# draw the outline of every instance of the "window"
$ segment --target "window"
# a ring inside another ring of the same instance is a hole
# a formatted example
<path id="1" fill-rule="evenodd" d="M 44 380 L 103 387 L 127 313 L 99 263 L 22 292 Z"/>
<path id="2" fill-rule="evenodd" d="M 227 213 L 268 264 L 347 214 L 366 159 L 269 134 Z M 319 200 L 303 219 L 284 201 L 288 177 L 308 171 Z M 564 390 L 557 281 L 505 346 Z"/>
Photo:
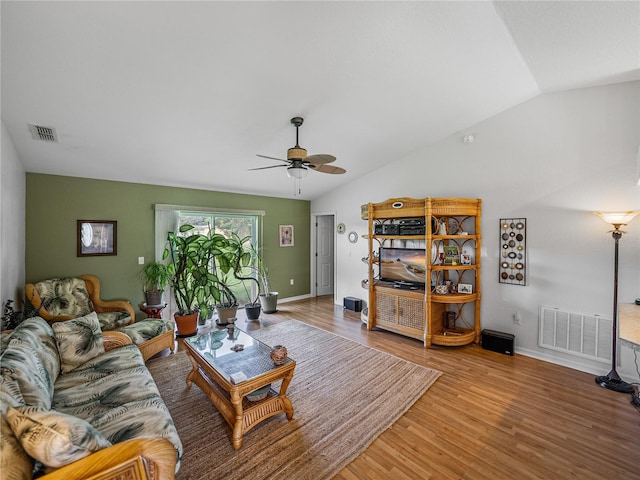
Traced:
<path id="1" fill-rule="evenodd" d="M 258 219 L 257 215 L 248 215 L 221 213 L 187 212 L 180 210 L 178 220 L 178 228 L 183 225 L 188 224 L 193 225 L 198 234 L 209 235 L 211 229 L 215 233 L 230 238 L 233 232 L 236 232 L 239 237 L 242 238 L 249 236 L 253 245 L 257 245 L 258 239 L 257 231 Z M 231 289 L 241 306 L 252 301 L 256 297 L 255 282 L 248 280 L 238 280 L 230 282 Z M 251 270 L 248 268 L 246 272 L 241 272 L 241 276 L 246 276 L 251 275 Z M 194 234 L 192 230 L 189 234 Z"/>
<path id="2" fill-rule="evenodd" d="M 187 224 L 193 225 L 197 232 L 205 235 L 209 233 L 211 228 L 215 233 L 230 237 L 232 232 L 236 232 L 241 238 L 250 237 L 250 243 L 259 248 L 261 240 L 263 211 L 222 210 L 216 211 L 210 208 L 167 205 L 156 204 L 155 208 L 156 212 L 156 258 L 161 259 L 166 243 L 166 232 L 170 230 L 177 232 L 180 226 Z M 239 280 L 232 282 L 231 289 L 236 296 L 240 306 L 252 301 L 257 295 L 255 283 L 249 280 Z M 252 270 L 247 268 L 245 272 L 241 272 L 241 276 L 252 276 Z"/>

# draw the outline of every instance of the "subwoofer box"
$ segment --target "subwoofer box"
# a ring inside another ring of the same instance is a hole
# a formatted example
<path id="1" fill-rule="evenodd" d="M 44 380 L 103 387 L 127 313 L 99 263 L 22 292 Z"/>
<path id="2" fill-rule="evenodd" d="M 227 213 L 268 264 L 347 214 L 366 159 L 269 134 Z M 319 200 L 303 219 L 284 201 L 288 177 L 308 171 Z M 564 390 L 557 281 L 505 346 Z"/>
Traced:
<path id="1" fill-rule="evenodd" d="M 362 301 L 363 300 L 352 297 L 344 297 L 343 300 L 343 307 L 344 309 L 356 312 L 361 312 L 362 310 Z"/>
<path id="2" fill-rule="evenodd" d="M 515 337 L 513 334 L 505 333 L 487 329 L 483 329 L 482 332 L 481 339 L 482 347 L 485 349 L 513 356 L 514 354 L 514 343 Z"/>

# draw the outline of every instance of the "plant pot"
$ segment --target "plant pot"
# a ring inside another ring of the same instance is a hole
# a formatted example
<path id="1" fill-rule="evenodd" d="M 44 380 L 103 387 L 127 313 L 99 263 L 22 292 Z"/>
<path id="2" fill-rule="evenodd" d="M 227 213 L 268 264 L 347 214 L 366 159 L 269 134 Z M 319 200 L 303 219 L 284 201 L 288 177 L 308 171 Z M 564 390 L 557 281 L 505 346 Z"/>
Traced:
<path id="1" fill-rule="evenodd" d="M 259 319 L 261 311 L 262 308 L 260 303 L 256 303 L 258 304 L 246 304 L 245 307 L 245 312 L 248 320 L 255 320 Z"/>
<path id="2" fill-rule="evenodd" d="M 204 316 L 202 313 L 202 309 L 200 312 L 198 324 L 201 325 L 205 325 L 207 321 L 213 318 L 214 313 L 214 309 L 213 307 L 209 307 Z"/>
<path id="3" fill-rule="evenodd" d="M 219 305 L 215 307 L 218 314 L 218 318 L 216 322 L 219 325 L 227 325 L 229 319 L 235 317 L 237 310 L 237 305 L 230 307 L 224 307 Z"/>
<path id="4" fill-rule="evenodd" d="M 151 306 L 163 305 L 162 304 L 162 300 L 163 292 L 159 291 L 147 291 L 149 292 L 144 292 L 145 296 L 145 301 L 146 305 Z"/>
<path id="5" fill-rule="evenodd" d="M 270 292 L 266 294 L 260 294 L 259 298 L 261 303 L 263 312 L 266 313 L 273 313 L 277 312 L 277 308 L 278 292 Z"/>
<path id="6" fill-rule="evenodd" d="M 199 313 L 195 311 L 195 313 L 184 315 L 174 314 L 174 317 L 177 328 L 177 337 L 186 337 L 195 335 L 197 333 Z"/>

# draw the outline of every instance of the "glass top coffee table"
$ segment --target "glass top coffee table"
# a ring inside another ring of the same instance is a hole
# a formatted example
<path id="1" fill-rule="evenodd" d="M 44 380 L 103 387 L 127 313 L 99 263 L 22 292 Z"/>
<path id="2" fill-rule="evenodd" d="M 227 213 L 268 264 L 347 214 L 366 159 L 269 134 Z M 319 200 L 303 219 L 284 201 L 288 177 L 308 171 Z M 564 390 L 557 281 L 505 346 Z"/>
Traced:
<path id="1" fill-rule="evenodd" d="M 194 383 L 204 392 L 232 428 L 232 444 L 235 450 L 241 448 L 244 434 L 260 422 L 276 414 L 285 413 L 288 420 L 293 419 L 293 406 L 285 394 L 294 372 L 295 361 L 287 357 L 282 365 L 275 365 L 271 357 L 271 348 L 255 339 L 245 332 L 235 328 L 231 334 L 222 329 L 193 337 L 185 338 L 184 344 L 193 368 L 189 373 L 186 380 L 189 387 Z M 279 391 L 266 387 L 281 380 Z M 256 399 L 261 393 L 264 398 Z"/>

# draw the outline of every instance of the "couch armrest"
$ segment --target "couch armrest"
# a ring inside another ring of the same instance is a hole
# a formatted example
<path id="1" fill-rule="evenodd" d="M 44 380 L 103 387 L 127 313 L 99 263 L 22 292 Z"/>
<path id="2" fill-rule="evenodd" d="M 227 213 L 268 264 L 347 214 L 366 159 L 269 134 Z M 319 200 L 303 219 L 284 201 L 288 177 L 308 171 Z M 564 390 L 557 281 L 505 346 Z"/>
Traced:
<path id="1" fill-rule="evenodd" d="M 135 322 L 135 310 L 129 301 L 125 300 L 114 300 L 108 301 L 100 299 L 100 281 L 95 275 L 81 275 L 80 277 L 85 281 L 86 287 L 94 307 L 94 310 L 99 313 L 103 312 L 126 311 L 128 312 L 131 318 L 131 323 Z"/>
<path id="2" fill-rule="evenodd" d="M 42 300 L 35 286 L 35 284 L 31 283 L 27 283 L 25 286 L 25 298 L 37 312 L 37 315 L 50 323 L 55 320 L 56 321 L 63 321 L 72 319 L 74 317 L 67 315 L 63 315 L 55 316 L 48 312 L 42 303 Z"/>
<path id="3" fill-rule="evenodd" d="M 115 331 L 103 331 L 104 348 L 106 352 L 107 351 L 127 345 L 128 345 L 133 343 L 130 337 L 125 334 L 121 332 Z"/>
<path id="4" fill-rule="evenodd" d="M 161 437 L 147 437 L 128 440 L 99 451 L 41 477 L 44 480 L 100 480 L 129 478 L 155 480 L 171 480 L 175 479 L 176 450 L 169 440 Z"/>

